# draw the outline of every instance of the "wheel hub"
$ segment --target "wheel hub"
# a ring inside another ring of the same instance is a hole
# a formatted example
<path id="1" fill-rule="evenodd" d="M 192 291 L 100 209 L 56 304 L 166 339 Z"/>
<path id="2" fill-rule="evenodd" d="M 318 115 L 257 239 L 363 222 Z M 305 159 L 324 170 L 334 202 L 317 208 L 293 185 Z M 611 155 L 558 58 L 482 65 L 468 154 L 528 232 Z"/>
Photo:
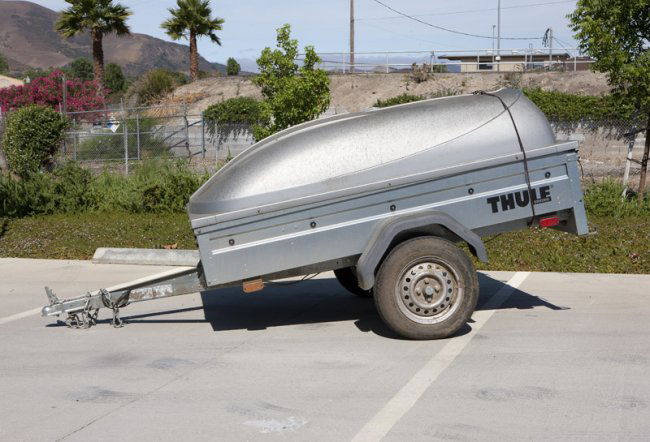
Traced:
<path id="1" fill-rule="evenodd" d="M 455 273 L 444 263 L 426 260 L 426 261 L 408 265 L 402 272 L 396 288 L 396 294 L 400 308 L 408 316 L 419 322 L 431 322 L 447 316 L 454 307 L 458 300 L 460 289 L 458 279 Z"/>

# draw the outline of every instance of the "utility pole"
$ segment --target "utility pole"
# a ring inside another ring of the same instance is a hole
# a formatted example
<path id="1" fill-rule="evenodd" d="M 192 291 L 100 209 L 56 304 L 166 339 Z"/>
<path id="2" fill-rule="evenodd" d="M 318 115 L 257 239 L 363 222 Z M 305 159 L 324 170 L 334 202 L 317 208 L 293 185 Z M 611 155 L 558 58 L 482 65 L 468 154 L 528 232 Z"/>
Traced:
<path id="1" fill-rule="evenodd" d="M 495 33 L 496 25 L 492 25 L 492 64 L 494 64 L 495 56 L 495 52 L 494 54 L 495 48 Z"/>
<path id="2" fill-rule="evenodd" d="M 498 0 L 498 4 L 497 25 L 497 71 L 500 72 L 500 64 L 501 60 L 500 53 L 500 46 L 501 24 L 501 0 Z"/>
<path id="3" fill-rule="evenodd" d="M 355 69 L 354 64 L 355 63 L 354 56 L 354 0 L 350 0 L 350 38 L 349 36 L 350 42 L 350 73 L 354 73 Z"/>

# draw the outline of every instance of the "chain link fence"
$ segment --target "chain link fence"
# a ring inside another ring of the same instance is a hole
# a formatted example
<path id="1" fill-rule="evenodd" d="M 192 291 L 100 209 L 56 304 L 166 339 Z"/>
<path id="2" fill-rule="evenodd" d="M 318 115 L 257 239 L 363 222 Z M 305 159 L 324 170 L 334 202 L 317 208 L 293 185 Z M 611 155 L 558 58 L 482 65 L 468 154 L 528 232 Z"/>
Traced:
<path id="1" fill-rule="evenodd" d="M 142 161 L 154 159 L 170 159 L 185 158 L 191 165 L 213 166 L 235 156 L 253 143 L 252 135 L 247 128 L 234 130 L 230 127 L 220 127 L 213 133 L 202 115 L 188 113 L 186 105 L 123 109 L 122 108 L 83 112 L 71 112 L 67 114 L 71 122 L 58 157 L 58 162 L 73 160 L 92 169 L 113 169 L 120 168 L 127 173 L 132 166 Z"/>
<path id="2" fill-rule="evenodd" d="M 96 172 L 106 169 L 128 173 L 136 163 L 152 159 L 184 159 L 198 169 L 211 169 L 229 160 L 254 143 L 250 129 L 243 125 L 231 125 L 215 127 L 211 132 L 209 123 L 200 115 L 188 113 L 186 105 L 166 106 L 124 109 L 120 107 L 96 111 L 67 113 L 71 123 L 57 158 L 59 165 L 72 159 Z M 645 124 L 624 120 L 610 120 L 579 122 L 550 121 L 558 142 L 570 140 L 580 141 L 580 155 L 584 179 L 598 181 L 606 178 L 628 180 L 631 187 L 638 183 L 640 170 L 639 162 L 642 156 L 645 142 Z M 0 144 L 6 115 L 0 114 Z M 0 167 L 4 159 L 0 151 Z"/>
<path id="3" fill-rule="evenodd" d="M 638 163 L 642 158 L 645 142 L 645 124 L 624 120 L 606 119 L 608 120 L 593 121 L 576 123 L 574 122 L 550 121 L 558 141 L 576 140 L 580 142 L 579 154 L 583 171 L 583 179 L 598 181 L 608 178 L 620 180 L 634 184 L 638 183 L 640 172 L 640 167 Z"/>

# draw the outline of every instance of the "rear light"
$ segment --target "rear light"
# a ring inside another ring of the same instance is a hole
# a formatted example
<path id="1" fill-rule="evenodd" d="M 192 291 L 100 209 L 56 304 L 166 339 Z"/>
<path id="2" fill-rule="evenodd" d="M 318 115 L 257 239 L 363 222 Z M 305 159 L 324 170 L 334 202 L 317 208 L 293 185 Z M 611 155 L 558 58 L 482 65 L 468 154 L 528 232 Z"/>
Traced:
<path id="1" fill-rule="evenodd" d="M 551 216 L 553 217 L 548 217 L 540 219 L 539 224 L 540 227 L 544 228 L 551 227 L 559 225 L 560 220 L 558 216 Z"/>

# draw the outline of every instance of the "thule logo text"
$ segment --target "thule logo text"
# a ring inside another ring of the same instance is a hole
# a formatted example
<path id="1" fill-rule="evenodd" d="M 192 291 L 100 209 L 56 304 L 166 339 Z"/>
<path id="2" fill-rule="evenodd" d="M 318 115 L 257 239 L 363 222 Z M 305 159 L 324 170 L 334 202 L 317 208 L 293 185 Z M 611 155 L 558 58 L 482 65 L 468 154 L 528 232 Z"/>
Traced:
<path id="1" fill-rule="evenodd" d="M 493 213 L 515 209 L 517 207 L 525 207 L 529 205 L 532 199 L 534 205 L 551 201 L 550 186 L 543 186 L 537 189 L 532 188 L 529 195 L 529 190 L 524 190 L 493 197 L 487 198 L 487 202 L 491 207 Z"/>

